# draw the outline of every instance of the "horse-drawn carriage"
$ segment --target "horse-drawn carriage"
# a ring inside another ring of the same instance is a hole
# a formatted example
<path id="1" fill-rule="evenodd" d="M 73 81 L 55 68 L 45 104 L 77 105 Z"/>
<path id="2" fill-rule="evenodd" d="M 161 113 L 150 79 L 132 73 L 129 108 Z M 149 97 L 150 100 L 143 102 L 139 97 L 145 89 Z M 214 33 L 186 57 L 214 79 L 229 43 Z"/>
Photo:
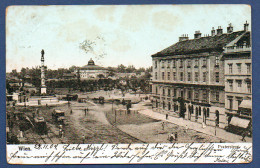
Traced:
<path id="1" fill-rule="evenodd" d="M 56 122 L 59 124 L 64 124 L 65 116 L 65 112 L 61 110 L 58 110 L 54 109 L 52 115 L 52 117 L 55 121 Z"/>

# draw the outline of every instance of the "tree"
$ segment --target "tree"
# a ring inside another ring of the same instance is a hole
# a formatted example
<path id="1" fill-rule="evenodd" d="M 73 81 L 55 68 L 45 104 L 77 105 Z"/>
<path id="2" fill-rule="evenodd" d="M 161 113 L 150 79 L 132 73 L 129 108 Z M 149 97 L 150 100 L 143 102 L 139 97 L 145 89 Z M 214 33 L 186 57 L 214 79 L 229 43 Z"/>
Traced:
<path id="1" fill-rule="evenodd" d="M 129 65 L 126 69 L 126 72 L 129 73 L 133 73 L 137 70 L 136 69 L 133 65 Z"/>
<path id="2" fill-rule="evenodd" d="M 120 64 L 119 66 L 118 64 L 117 71 L 121 73 L 125 73 L 126 71 L 126 66 L 125 66 L 122 64 Z"/>
<path id="3" fill-rule="evenodd" d="M 18 77 L 18 74 L 16 69 L 14 69 L 13 71 L 12 69 L 11 75 Z"/>
<path id="4" fill-rule="evenodd" d="M 78 68 L 78 67 L 74 65 L 70 67 L 69 70 L 71 72 L 75 72 Z"/>
<path id="5" fill-rule="evenodd" d="M 98 74 L 97 76 L 100 80 L 101 79 L 106 77 L 102 74 Z"/>

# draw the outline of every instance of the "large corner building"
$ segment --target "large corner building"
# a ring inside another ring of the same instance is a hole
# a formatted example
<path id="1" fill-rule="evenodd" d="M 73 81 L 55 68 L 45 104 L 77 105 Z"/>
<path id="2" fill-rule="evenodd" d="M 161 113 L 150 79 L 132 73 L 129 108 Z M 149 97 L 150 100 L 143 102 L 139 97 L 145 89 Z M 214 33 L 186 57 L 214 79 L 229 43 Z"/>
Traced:
<path id="1" fill-rule="evenodd" d="M 207 125 L 218 126 L 222 128 L 228 125 L 228 123 L 227 106 L 228 99 L 235 99 L 237 94 L 230 93 L 226 95 L 225 85 L 228 85 L 225 77 L 229 77 L 234 83 L 237 79 L 243 81 L 243 86 L 246 85 L 246 81 L 251 80 L 251 76 L 244 76 L 242 80 L 240 77 L 240 72 L 236 73 L 237 76 L 231 77 L 227 72 L 226 64 L 235 66 L 241 63 L 241 67 L 246 67 L 251 61 L 251 53 L 242 56 L 239 52 L 230 54 L 231 48 L 239 41 L 237 48 L 242 44 L 248 46 L 251 44 L 247 41 L 247 45 L 244 39 L 249 34 L 249 40 L 251 35 L 248 31 L 248 24 L 246 23 L 243 31 L 233 32 L 233 28 L 231 24 L 227 27 L 227 32 L 223 34 L 223 29 L 220 27 L 211 30 L 211 35 L 207 35 L 202 38 L 200 31 L 196 31 L 194 35 L 194 39 L 190 39 L 186 34 L 179 38 L 179 41 L 171 46 L 153 55 L 152 54 L 153 68 L 153 79 L 152 83 L 153 105 L 153 109 L 162 113 L 167 113 L 170 115 L 178 115 L 192 121 L 197 122 L 204 123 Z M 228 109 L 229 114 L 233 114 L 236 113 L 237 105 L 233 109 Z M 244 97 L 250 98 L 251 96 L 243 92 L 247 96 L 239 96 L 240 103 L 243 101 Z M 238 57 L 243 57 L 245 61 L 234 61 L 234 59 L 241 59 Z M 225 58 L 229 59 L 225 63 Z M 233 108 L 230 104 L 229 107 Z"/>

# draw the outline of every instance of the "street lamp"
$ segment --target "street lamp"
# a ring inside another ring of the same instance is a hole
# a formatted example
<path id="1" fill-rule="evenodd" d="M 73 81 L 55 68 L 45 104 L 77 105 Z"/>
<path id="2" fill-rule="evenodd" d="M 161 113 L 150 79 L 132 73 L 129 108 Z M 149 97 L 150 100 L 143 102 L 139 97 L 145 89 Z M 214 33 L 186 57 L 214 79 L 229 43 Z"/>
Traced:
<path id="1" fill-rule="evenodd" d="M 113 107 L 114 99 L 112 99 L 112 114 L 113 112 Z M 115 125 L 116 123 L 116 109 L 115 111 Z"/>

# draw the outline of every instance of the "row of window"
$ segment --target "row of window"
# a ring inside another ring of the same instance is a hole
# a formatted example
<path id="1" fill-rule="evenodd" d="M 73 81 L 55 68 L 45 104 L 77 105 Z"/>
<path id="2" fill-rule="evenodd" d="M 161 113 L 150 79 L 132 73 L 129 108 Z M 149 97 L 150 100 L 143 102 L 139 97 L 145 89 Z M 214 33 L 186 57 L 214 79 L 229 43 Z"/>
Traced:
<path id="1" fill-rule="evenodd" d="M 199 90 L 193 90 L 195 91 L 189 90 L 187 90 L 187 99 L 191 100 L 193 97 L 193 91 L 194 93 L 194 98 L 195 100 L 199 100 Z M 177 93 L 177 89 L 173 89 L 171 95 L 171 89 L 167 89 L 163 88 L 162 91 L 162 95 L 165 96 L 166 94 L 166 90 L 167 92 L 167 96 L 169 97 L 174 96 L 172 97 L 176 97 L 178 96 Z M 202 90 L 202 100 L 208 100 L 209 95 L 208 97 L 209 92 L 206 90 Z M 216 101 L 219 101 L 219 93 L 217 90 L 216 92 L 212 92 L 214 95 Z M 184 91 L 182 90 L 180 91 L 179 92 L 179 97 L 185 98 L 184 95 Z M 158 88 L 156 87 L 155 93 L 158 94 Z"/>
<path id="2" fill-rule="evenodd" d="M 242 63 L 236 63 L 237 72 L 235 73 L 241 74 L 242 70 L 241 66 L 242 68 Z M 247 68 L 247 74 L 251 74 L 251 63 L 245 63 Z M 228 63 L 229 70 L 229 74 L 233 74 L 233 64 L 232 63 Z"/>
<path id="3" fill-rule="evenodd" d="M 167 72 L 167 80 L 170 80 L 177 81 L 177 74 L 178 73 L 174 72 L 172 74 L 173 79 L 171 79 L 171 73 L 169 72 Z M 199 81 L 199 72 L 195 72 L 194 75 L 194 81 L 197 82 Z M 207 72 L 203 72 L 202 75 L 202 81 L 205 82 L 207 81 Z M 180 81 L 184 81 L 184 72 L 179 72 L 179 79 Z M 187 81 L 192 81 L 192 74 L 191 72 L 187 72 Z M 219 83 L 219 72 L 215 72 L 215 82 Z M 161 80 L 165 80 L 165 72 L 162 72 Z M 159 73 L 155 72 L 155 80 L 158 80 L 158 74 Z"/>
<path id="4" fill-rule="evenodd" d="M 194 60 L 194 67 L 198 67 L 199 66 L 200 58 L 195 58 L 195 59 L 186 59 L 188 60 L 182 59 L 177 59 L 165 60 L 155 61 L 154 69 L 155 68 L 157 68 L 159 63 L 161 64 L 161 68 L 165 68 L 165 64 L 166 64 L 166 68 L 170 68 L 172 64 L 173 69 L 174 67 L 175 69 L 179 61 L 179 66 L 180 68 L 184 67 L 185 61 L 187 62 L 186 64 L 189 69 L 192 65 L 193 61 Z M 207 66 L 207 57 L 203 57 L 202 60 L 202 66 Z M 215 59 L 215 65 L 219 65 L 219 56 L 216 56 Z"/>
<path id="5" fill-rule="evenodd" d="M 236 84 L 236 91 L 242 91 L 240 90 L 242 87 L 242 80 L 235 80 Z M 233 82 L 234 84 L 233 80 L 227 80 L 229 88 L 228 87 L 229 91 L 234 91 L 234 87 L 232 86 L 234 85 Z M 245 82 L 248 94 L 249 93 L 251 93 L 251 89 L 252 85 L 251 87 L 251 81 L 250 80 Z"/>

